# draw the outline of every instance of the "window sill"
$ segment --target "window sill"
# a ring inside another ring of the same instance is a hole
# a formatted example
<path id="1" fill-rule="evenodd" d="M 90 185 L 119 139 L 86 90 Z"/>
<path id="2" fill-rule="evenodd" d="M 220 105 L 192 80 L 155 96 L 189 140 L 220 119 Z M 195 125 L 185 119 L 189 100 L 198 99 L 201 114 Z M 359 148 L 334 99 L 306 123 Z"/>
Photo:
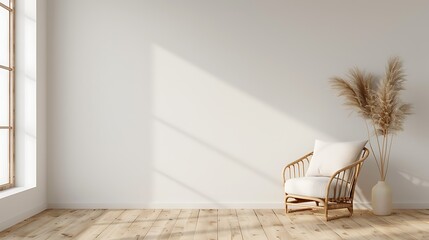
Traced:
<path id="1" fill-rule="evenodd" d="M 10 196 L 12 196 L 31 189 L 35 187 L 33 186 L 26 186 L 24 187 L 14 187 L 6 190 L 0 191 L 0 200 L 6 198 Z"/>

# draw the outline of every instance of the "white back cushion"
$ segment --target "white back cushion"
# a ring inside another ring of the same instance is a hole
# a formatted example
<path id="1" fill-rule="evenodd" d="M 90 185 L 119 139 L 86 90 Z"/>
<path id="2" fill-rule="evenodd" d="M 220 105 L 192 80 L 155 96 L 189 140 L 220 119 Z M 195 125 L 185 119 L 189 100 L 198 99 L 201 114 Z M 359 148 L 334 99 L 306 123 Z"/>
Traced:
<path id="1" fill-rule="evenodd" d="M 317 140 L 316 139 L 313 156 L 310 162 L 310 164 L 306 173 L 306 177 L 313 176 L 324 176 L 328 177 L 332 176 L 335 172 L 342 168 L 347 166 L 358 160 L 361 153 L 363 149 L 367 142 L 367 140 L 363 141 L 343 142 L 328 142 Z"/>

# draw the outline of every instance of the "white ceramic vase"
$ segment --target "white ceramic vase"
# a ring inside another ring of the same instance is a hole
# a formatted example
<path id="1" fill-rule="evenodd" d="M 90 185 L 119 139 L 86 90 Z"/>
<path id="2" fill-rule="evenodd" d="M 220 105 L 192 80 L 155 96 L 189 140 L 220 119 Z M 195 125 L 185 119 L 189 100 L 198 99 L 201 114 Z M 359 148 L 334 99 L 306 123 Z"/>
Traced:
<path id="1" fill-rule="evenodd" d="M 373 213 L 376 215 L 390 215 L 392 212 L 392 193 L 390 188 L 386 182 L 384 181 L 378 181 L 378 182 L 372 189 L 372 203 Z"/>

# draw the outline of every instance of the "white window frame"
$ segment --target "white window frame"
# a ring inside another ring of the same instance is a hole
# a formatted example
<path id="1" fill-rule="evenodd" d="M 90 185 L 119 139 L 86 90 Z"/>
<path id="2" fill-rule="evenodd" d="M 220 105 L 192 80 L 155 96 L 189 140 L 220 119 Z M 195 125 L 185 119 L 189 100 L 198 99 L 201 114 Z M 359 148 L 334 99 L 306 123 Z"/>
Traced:
<path id="1" fill-rule="evenodd" d="M 15 0 L 9 0 L 9 6 L 6 5 L 0 2 L 0 10 L 3 11 L 5 10 L 9 12 L 9 66 L 0 65 L 0 71 L 9 71 L 9 124 L 7 125 L 0 126 L 0 129 L 9 129 L 9 138 L 8 142 L 9 148 L 9 182 L 0 186 L 0 191 L 11 188 L 15 186 L 15 14 Z"/>

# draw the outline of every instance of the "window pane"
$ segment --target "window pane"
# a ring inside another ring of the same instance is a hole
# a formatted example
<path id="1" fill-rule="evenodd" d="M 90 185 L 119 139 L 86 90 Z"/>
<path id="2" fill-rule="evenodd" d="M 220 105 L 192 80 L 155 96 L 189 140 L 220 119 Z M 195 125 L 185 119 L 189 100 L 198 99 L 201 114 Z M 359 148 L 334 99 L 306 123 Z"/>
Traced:
<path id="1" fill-rule="evenodd" d="M 11 6 L 9 4 L 9 0 L 0 0 L 0 2 L 7 6 Z"/>
<path id="2" fill-rule="evenodd" d="M 0 65 L 9 66 L 9 11 L 5 10 L 5 9 L 0 7 Z"/>
<path id="3" fill-rule="evenodd" d="M 9 145 L 8 143 L 9 139 L 9 130 L 5 129 L 0 129 L 0 185 L 6 184 L 9 183 Z"/>
<path id="4" fill-rule="evenodd" d="M 0 69 L 0 126 L 8 126 L 9 124 L 9 71 L 2 69 Z"/>
<path id="5" fill-rule="evenodd" d="M 0 2 L 7 6 L 11 6 L 9 4 L 9 0 L 0 0 Z"/>

